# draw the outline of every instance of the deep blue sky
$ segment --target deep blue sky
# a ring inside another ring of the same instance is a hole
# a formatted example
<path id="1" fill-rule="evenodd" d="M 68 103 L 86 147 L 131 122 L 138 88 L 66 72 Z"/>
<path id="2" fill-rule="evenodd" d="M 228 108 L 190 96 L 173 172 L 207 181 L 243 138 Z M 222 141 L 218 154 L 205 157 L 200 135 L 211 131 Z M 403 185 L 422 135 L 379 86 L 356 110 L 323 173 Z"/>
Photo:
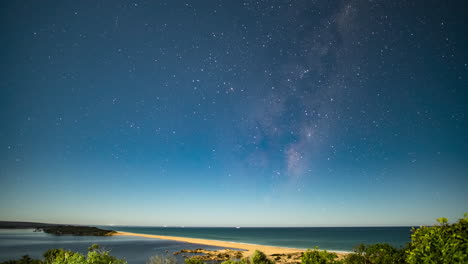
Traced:
<path id="1" fill-rule="evenodd" d="M 0 219 L 85 224 L 219 226 L 328 226 L 433 224 L 436 217 L 448 217 L 455 220 L 468 211 L 468 129 L 467 118 L 468 40 L 464 24 L 468 9 L 465 1 L 302 1 L 3 1 L 0 8 L 1 47 L 0 84 Z"/>

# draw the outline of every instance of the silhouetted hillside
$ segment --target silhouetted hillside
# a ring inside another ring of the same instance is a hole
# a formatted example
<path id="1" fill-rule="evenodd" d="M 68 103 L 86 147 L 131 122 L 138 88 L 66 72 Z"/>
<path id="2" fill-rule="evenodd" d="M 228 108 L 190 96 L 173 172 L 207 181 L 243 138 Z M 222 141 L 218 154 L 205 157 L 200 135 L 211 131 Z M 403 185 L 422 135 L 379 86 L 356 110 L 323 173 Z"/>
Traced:
<path id="1" fill-rule="evenodd" d="M 112 235 L 116 231 L 100 229 L 95 227 L 71 225 L 51 224 L 46 223 L 26 222 L 0 221 L 0 228 L 7 229 L 19 229 L 34 228 L 38 231 L 43 231 L 43 232 L 55 235 L 67 235 L 90 236 L 101 236 Z"/>

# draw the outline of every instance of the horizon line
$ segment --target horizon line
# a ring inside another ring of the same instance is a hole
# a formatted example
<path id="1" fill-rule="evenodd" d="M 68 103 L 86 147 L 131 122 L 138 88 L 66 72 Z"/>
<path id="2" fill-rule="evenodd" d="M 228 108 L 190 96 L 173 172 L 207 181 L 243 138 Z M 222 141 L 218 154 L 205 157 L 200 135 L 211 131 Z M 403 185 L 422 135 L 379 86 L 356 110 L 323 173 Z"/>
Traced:
<path id="1" fill-rule="evenodd" d="M 69 223 L 45 222 L 24 221 L 20 220 L 0 220 L 0 222 L 13 222 L 22 223 L 43 224 L 64 225 L 87 226 L 115 227 L 146 227 L 169 228 L 239 228 L 237 229 L 244 228 L 336 228 L 369 227 L 415 227 L 428 226 L 432 226 L 435 224 L 429 225 L 393 225 L 341 225 L 325 226 L 327 225 L 319 226 L 244 226 L 240 225 L 238 226 L 234 225 L 208 226 L 175 225 L 133 225 L 111 224 L 83 224 Z"/>

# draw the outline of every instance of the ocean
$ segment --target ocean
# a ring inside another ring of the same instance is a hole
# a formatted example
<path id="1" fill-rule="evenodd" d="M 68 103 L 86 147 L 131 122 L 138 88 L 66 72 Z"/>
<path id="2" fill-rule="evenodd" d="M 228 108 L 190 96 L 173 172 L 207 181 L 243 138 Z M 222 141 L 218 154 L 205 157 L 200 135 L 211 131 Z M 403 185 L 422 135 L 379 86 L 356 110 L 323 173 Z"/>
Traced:
<path id="1" fill-rule="evenodd" d="M 111 251 L 111 255 L 126 259 L 129 264 L 145 264 L 150 257 L 156 255 L 172 255 L 172 253 L 184 249 L 192 249 L 201 248 L 213 250 L 222 249 L 217 247 L 209 246 L 166 240 L 138 237 L 116 236 L 103 237 L 83 236 L 56 236 L 40 232 L 36 232 L 32 229 L 0 229 L 0 262 L 20 258 L 24 255 L 29 255 L 30 257 L 42 259 L 42 255 L 46 250 L 54 248 L 61 248 L 79 252 L 86 254 L 88 247 L 94 244 L 98 244 L 105 249 Z M 177 255 L 178 263 L 184 263 L 182 255 Z"/>
<path id="2" fill-rule="evenodd" d="M 294 228 L 255 228 L 257 227 L 237 228 L 228 227 L 222 228 L 178 227 L 129 227 L 115 226 L 109 229 L 127 232 L 146 234 L 174 236 L 196 238 L 266 245 L 307 249 L 317 247 L 324 249 L 336 251 L 352 251 L 356 245 L 363 243 L 367 244 L 382 243 L 388 243 L 394 246 L 399 247 L 403 246 L 410 241 L 411 227 L 316 227 Z"/>
<path id="3" fill-rule="evenodd" d="M 222 228 L 166 227 L 134 227 L 114 226 L 112 227 L 100 227 L 120 231 L 136 233 L 199 238 L 255 244 L 307 249 L 316 247 L 336 251 L 352 251 L 355 246 L 361 243 L 371 244 L 376 243 L 389 243 L 397 247 L 403 246 L 410 241 L 410 233 L 411 227 L 328 227 L 306 228 Z M 56 236 L 34 231 L 30 229 L 20 230 L 0 230 L 0 261 L 16 259 L 26 254 L 39 259 L 48 248 L 62 248 L 85 253 L 90 245 L 96 243 L 111 251 L 111 254 L 127 260 L 129 264 L 144 264 L 152 255 L 166 255 L 182 249 L 189 249 L 202 248 L 214 250 L 221 248 L 167 240 L 138 237 L 117 236 L 105 237 L 75 236 Z"/>

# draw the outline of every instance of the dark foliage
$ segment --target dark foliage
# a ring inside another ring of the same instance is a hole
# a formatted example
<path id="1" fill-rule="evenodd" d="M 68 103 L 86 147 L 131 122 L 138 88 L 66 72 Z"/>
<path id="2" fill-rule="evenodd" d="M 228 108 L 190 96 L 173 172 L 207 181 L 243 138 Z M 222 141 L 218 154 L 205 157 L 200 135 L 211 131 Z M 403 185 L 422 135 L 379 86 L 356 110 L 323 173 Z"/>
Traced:
<path id="1" fill-rule="evenodd" d="M 26 222 L 0 221 L 0 222 L 0 228 L 16 229 L 33 228 L 37 231 L 43 231 L 50 234 L 57 235 L 67 235 L 90 236 L 103 236 L 112 235 L 116 231 L 100 229 L 95 227 L 85 226 L 76 226 L 70 225 L 50 224 L 46 223 Z"/>
<path id="2" fill-rule="evenodd" d="M 272 264 L 275 262 L 271 260 L 262 252 L 257 250 L 255 250 L 255 251 L 251 257 L 250 259 L 250 263 L 255 264 Z"/>
<path id="3" fill-rule="evenodd" d="M 320 264 L 337 263 L 339 263 L 334 260 L 338 257 L 335 253 L 327 252 L 326 250 L 320 251 L 316 248 L 313 250 L 307 250 L 303 255 L 301 258 L 301 263 L 304 264 Z"/>
<path id="4" fill-rule="evenodd" d="M 466 213 L 464 217 L 454 224 L 448 224 L 448 220 L 445 218 L 440 218 L 436 220 L 440 223 L 438 225 L 430 227 L 421 227 L 413 230 L 413 234 L 411 236 L 411 242 L 407 251 L 407 262 L 411 264 L 416 263 L 468 263 L 468 216 Z"/>
<path id="5" fill-rule="evenodd" d="M 44 254 L 44 260 L 33 259 L 28 256 L 27 255 L 18 260 L 11 260 L 0 263 L 1 264 L 126 264 L 125 260 L 116 258 L 116 257 L 110 255 L 108 251 L 103 250 L 97 245 L 93 245 L 89 248 L 87 256 L 85 256 L 79 253 L 68 250 L 60 249 L 53 249 L 47 250 Z"/>
<path id="6" fill-rule="evenodd" d="M 55 226 L 43 228 L 39 229 L 47 233 L 55 235 L 67 235 L 88 236 L 105 236 L 112 235 L 116 231 L 100 229 L 95 227 L 81 226 L 74 226 L 68 225 L 66 226 Z"/>

